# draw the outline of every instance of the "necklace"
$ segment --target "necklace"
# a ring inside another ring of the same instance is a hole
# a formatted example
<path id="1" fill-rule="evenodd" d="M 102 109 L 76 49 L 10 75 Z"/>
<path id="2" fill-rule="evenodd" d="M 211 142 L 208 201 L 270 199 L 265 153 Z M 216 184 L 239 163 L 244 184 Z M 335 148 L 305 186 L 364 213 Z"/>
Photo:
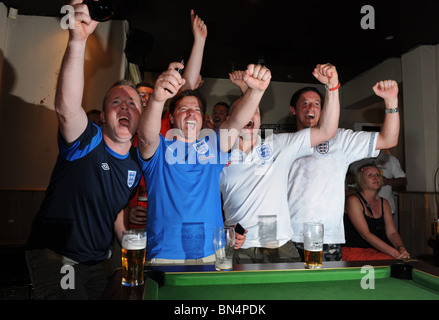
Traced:
<path id="1" fill-rule="evenodd" d="M 374 215 L 372 210 L 370 206 L 366 200 L 360 192 L 357 192 L 357 196 L 358 194 L 359 196 L 364 203 L 366 207 L 371 214 L 374 219 Z"/>

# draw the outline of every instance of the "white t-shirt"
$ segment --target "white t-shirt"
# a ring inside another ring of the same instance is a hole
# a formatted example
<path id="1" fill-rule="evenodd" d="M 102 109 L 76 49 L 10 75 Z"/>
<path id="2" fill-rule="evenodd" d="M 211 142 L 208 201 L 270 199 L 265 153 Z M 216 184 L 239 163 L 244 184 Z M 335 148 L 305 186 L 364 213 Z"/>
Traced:
<path id="1" fill-rule="evenodd" d="M 380 155 L 377 159 L 377 165 L 382 171 L 382 175 L 387 178 L 405 178 L 406 176 L 405 172 L 401 168 L 399 160 L 393 156 L 386 154 L 382 152 L 382 160 Z M 388 200 L 391 207 L 392 213 L 395 213 L 396 209 L 395 202 L 393 196 L 393 190 L 391 186 L 387 185 L 383 186 L 378 194 L 378 196 L 382 197 Z"/>
<path id="2" fill-rule="evenodd" d="M 294 242 L 303 242 L 303 222 L 319 222 L 324 224 L 324 243 L 329 244 L 345 243 L 343 219 L 345 199 L 345 178 L 350 163 L 366 157 L 376 157 L 380 151 L 375 151 L 377 136 L 377 132 L 357 132 L 339 128 L 334 138 L 315 147 L 312 155 L 298 159 L 292 164 L 289 176 L 289 187 L 288 194 Z"/>
<path id="3" fill-rule="evenodd" d="M 310 142 L 310 130 L 306 129 L 296 133 L 275 134 L 268 137 L 262 142 L 260 138 L 252 151 L 247 154 L 237 148 L 233 150 L 229 162 L 222 171 L 220 178 L 220 186 L 223 199 L 223 204 L 225 219 L 225 225 L 234 225 L 239 222 L 247 231 L 245 244 L 241 248 L 259 247 L 274 248 L 281 246 L 291 239 L 292 235 L 287 195 L 288 181 L 288 172 L 292 162 L 299 157 L 312 154 L 312 150 Z"/>

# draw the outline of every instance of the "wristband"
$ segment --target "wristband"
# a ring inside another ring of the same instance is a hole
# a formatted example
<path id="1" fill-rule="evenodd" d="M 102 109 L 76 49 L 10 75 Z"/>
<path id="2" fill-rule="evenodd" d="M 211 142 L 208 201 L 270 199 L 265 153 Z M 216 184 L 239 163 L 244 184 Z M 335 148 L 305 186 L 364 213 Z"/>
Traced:
<path id="1" fill-rule="evenodd" d="M 341 84 L 340 81 L 337 86 L 333 88 L 328 88 L 327 85 L 324 86 L 327 91 L 334 91 L 340 88 Z"/>
<path id="2" fill-rule="evenodd" d="M 385 112 L 388 114 L 397 113 L 399 112 L 399 108 L 398 107 L 396 108 L 392 108 L 388 109 L 386 108 Z"/>

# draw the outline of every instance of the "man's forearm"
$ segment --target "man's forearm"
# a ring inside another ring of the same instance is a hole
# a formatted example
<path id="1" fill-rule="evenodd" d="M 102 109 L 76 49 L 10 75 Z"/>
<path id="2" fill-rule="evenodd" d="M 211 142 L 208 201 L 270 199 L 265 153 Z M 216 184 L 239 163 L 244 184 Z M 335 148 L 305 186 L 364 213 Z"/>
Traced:
<path id="1" fill-rule="evenodd" d="M 66 140 L 70 142 L 76 139 L 83 131 L 86 125 L 86 115 L 82 107 L 82 101 L 84 86 L 84 62 L 86 41 L 82 42 L 77 42 L 69 41 L 62 63 L 58 80 L 55 98 L 55 110 L 58 116 L 61 132 Z"/>
<path id="2" fill-rule="evenodd" d="M 154 154 L 159 142 L 159 136 L 161 128 L 161 116 L 163 111 L 164 103 L 155 101 L 151 99 L 148 103 L 148 105 L 141 115 L 138 128 L 139 148 L 140 153 L 143 159 L 148 159 Z"/>
<path id="3" fill-rule="evenodd" d="M 325 103 L 322 112 L 320 120 L 319 126 L 316 131 L 312 130 L 311 137 L 311 146 L 315 146 L 334 137 L 336 134 L 338 126 L 340 113 L 340 107 L 339 94 L 338 89 L 334 91 L 327 91 L 325 98 Z"/>

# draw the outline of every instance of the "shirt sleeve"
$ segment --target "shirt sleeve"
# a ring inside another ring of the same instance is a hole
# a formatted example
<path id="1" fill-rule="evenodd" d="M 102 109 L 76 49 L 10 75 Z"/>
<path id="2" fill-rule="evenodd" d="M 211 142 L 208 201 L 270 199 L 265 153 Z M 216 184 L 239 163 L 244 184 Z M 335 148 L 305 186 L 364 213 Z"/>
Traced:
<path id="1" fill-rule="evenodd" d="M 390 178 L 405 178 L 406 176 L 405 172 L 401 168 L 399 160 L 395 157 L 394 156 L 390 156 L 390 160 L 392 169 L 392 175 L 394 175 Z"/>
<path id="2" fill-rule="evenodd" d="M 83 157 L 95 148 L 101 142 L 103 137 L 101 129 L 97 126 L 93 124 L 89 120 L 87 127 L 77 140 L 70 144 L 65 141 L 60 132 L 58 134 L 58 145 L 60 153 L 66 160 L 70 161 L 74 161 Z"/>
<path id="3" fill-rule="evenodd" d="M 340 135 L 340 140 L 342 144 L 342 148 L 347 160 L 349 164 L 356 161 L 366 158 L 377 157 L 379 154 L 379 150 L 376 150 L 376 146 L 378 134 L 378 132 L 371 132 L 361 131 L 355 132 L 349 129 L 340 129 L 337 131 L 337 135 Z"/>
<path id="4" fill-rule="evenodd" d="M 297 132 L 291 133 L 284 133 L 270 136 L 265 139 L 265 143 L 272 137 L 276 137 L 276 142 L 274 147 L 279 148 L 286 148 L 289 157 L 291 162 L 300 157 L 312 155 L 313 149 L 311 146 L 310 128 L 305 129 Z"/>

